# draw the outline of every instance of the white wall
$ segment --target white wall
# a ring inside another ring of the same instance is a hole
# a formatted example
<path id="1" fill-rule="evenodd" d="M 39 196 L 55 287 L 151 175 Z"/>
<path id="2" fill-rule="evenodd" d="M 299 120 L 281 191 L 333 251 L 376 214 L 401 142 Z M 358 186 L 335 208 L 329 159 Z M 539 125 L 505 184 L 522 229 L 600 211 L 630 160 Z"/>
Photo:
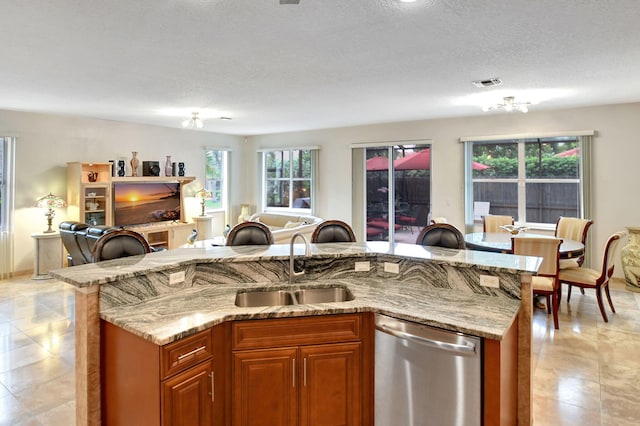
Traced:
<path id="1" fill-rule="evenodd" d="M 640 226 L 640 204 L 635 186 L 639 180 L 640 174 L 636 161 L 640 156 L 640 103 L 518 114 L 493 113 L 474 117 L 403 122 L 258 136 L 248 138 L 204 132 L 139 125 L 94 119 L 7 111 L 0 111 L 0 133 L 18 136 L 17 157 L 15 269 L 20 272 L 33 269 L 33 243 L 29 234 L 44 230 L 46 221 L 41 210 L 33 207 L 36 197 L 49 193 L 66 194 L 66 161 L 87 161 L 130 160 L 131 151 L 137 150 L 141 160 L 163 160 L 165 155 L 172 155 L 174 161 L 185 161 L 187 174 L 198 179 L 188 187 L 195 192 L 204 180 L 204 146 L 231 148 L 231 213 L 226 222 L 235 223 L 241 202 L 259 206 L 260 182 L 256 172 L 258 163 L 256 149 L 309 145 L 320 145 L 318 206 L 317 215 L 352 222 L 351 165 L 350 143 L 432 139 L 432 206 L 435 214 L 445 216 L 456 226 L 464 228 L 463 147 L 457 140 L 463 136 L 495 135 L 594 129 L 593 201 L 592 256 L 600 260 L 602 248 L 609 234 L 628 225 Z M 55 225 L 65 219 L 65 211 L 59 211 L 54 221 Z M 621 276 L 622 271 L 618 261 L 616 275 Z"/>
<path id="2" fill-rule="evenodd" d="M 543 132 L 557 132 L 592 129 L 596 131 L 593 147 L 593 216 L 591 256 L 597 263 L 601 262 L 602 248 L 610 234 L 627 226 L 640 226 L 640 200 L 636 186 L 640 181 L 640 169 L 637 164 L 640 154 L 640 103 L 550 111 L 522 113 L 492 113 L 473 117 L 389 123 L 345 128 L 256 136 L 248 138 L 253 149 L 311 145 L 320 145 L 319 195 L 317 213 L 320 217 L 352 221 L 351 166 L 350 144 L 364 142 L 432 139 L 432 204 L 434 214 L 447 217 L 451 223 L 460 228 L 464 229 L 464 198 L 463 147 L 458 138 L 465 136 L 480 136 Z M 256 188 L 252 194 L 254 205 L 259 202 L 259 176 L 251 176 Z M 618 259 L 615 274 L 622 277 L 622 270 Z"/>
<path id="3" fill-rule="evenodd" d="M 105 162 L 109 160 L 130 159 L 132 151 L 138 151 L 139 161 L 159 161 L 163 166 L 166 155 L 171 155 L 173 161 L 185 163 L 186 175 L 197 177 L 195 181 L 185 187 L 185 195 L 189 196 L 203 186 L 205 166 L 204 147 L 232 148 L 231 204 L 239 206 L 241 195 L 234 185 L 240 186 L 244 180 L 241 174 L 242 165 L 241 160 L 244 155 L 243 137 L 191 130 L 164 128 L 88 118 L 7 111 L 0 111 L 0 135 L 17 136 L 16 159 L 16 180 L 14 260 L 14 268 L 18 273 L 33 270 L 33 242 L 30 235 L 35 232 L 41 232 L 47 228 L 43 210 L 33 207 L 35 199 L 50 192 L 66 198 L 66 162 L 85 161 Z M 187 215 L 197 215 L 199 206 L 186 200 Z M 59 209 L 54 220 L 54 227 L 66 218 L 66 209 Z"/>

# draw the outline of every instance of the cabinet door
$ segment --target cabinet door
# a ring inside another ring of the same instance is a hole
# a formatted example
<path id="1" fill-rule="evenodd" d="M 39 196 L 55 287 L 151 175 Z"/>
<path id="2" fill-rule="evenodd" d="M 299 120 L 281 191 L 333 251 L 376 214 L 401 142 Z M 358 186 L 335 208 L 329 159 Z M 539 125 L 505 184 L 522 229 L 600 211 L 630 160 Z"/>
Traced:
<path id="1" fill-rule="evenodd" d="M 211 361 L 206 361 L 162 383 L 162 426 L 193 426 L 212 425 L 213 383 Z"/>
<path id="2" fill-rule="evenodd" d="M 360 343 L 345 343 L 302 347 L 299 352 L 302 359 L 300 393 L 301 402 L 300 415 L 300 426 L 340 426 L 351 425 L 355 426 L 361 424 L 361 386 L 360 357 L 361 350 Z"/>
<path id="3" fill-rule="evenodd" d="M 297 424 L 297 369 L 296 348 L 284 348 L 280 349 L 240 351 L 233 353 L 233 373 L 232 417 L 234 426 L 284 426 Z"/>
<path id="4" fill-rule="evenodd" d="M 81 188 L 80 209 L 81 215 L 79 220 L 92 226 L 101 225 L 107 225 L 111 223 L 111 199 L 109 186 L 105 185 L 83 184 Z"/>

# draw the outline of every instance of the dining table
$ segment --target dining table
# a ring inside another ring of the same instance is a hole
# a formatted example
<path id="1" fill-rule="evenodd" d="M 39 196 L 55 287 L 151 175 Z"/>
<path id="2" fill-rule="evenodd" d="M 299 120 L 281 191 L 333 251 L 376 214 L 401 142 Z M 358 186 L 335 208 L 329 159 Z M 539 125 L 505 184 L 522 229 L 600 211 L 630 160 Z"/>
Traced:
<path id="1" fill-rule="evenodd" d="M 527 232 L 521 232 L 517 234 L 513 234 L 506 232 L 479 232 L 466 234 L 464 237 L 467 249 L 512 254 L 512 238 L 532 238 L 530 237 L 554 238 L 553 235 L 540 234 Z M 585 247 L 582 242 L 568 239 L 563 239 L 559 249 L 561 258 L 565 259 L 578 257 L 584 254 Z"/>

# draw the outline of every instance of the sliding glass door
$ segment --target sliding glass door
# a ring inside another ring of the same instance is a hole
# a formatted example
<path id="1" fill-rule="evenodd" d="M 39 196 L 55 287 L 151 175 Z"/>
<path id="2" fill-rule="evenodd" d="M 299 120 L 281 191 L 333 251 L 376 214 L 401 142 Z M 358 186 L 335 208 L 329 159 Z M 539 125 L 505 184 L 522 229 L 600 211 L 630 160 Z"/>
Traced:
<path id="1" fill-rule="evenodd" d="M 396 144 L 398 145 L 368 147 L 364 149 L 366 174 L 364 182 L 366 226 L 366 241 L 384 241 L 414 243 L 420 230 L 427 225 L 430 207 L 430 170 L 431 166 L 430 145 L 426 144 Z"/>

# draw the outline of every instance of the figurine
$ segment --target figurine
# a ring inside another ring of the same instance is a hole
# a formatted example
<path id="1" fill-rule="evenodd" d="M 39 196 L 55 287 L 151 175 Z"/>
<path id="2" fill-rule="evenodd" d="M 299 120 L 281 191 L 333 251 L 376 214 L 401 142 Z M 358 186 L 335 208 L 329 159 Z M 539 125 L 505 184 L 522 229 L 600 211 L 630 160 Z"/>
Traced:
<path id="1" fill-rule="evenodd" d="M 197 229 L 193 229 L 191 234 L 187 237 L 187 242 L 189 245 L 193 245 L 197 239 L 198 235 L 198 233 Z"/>

